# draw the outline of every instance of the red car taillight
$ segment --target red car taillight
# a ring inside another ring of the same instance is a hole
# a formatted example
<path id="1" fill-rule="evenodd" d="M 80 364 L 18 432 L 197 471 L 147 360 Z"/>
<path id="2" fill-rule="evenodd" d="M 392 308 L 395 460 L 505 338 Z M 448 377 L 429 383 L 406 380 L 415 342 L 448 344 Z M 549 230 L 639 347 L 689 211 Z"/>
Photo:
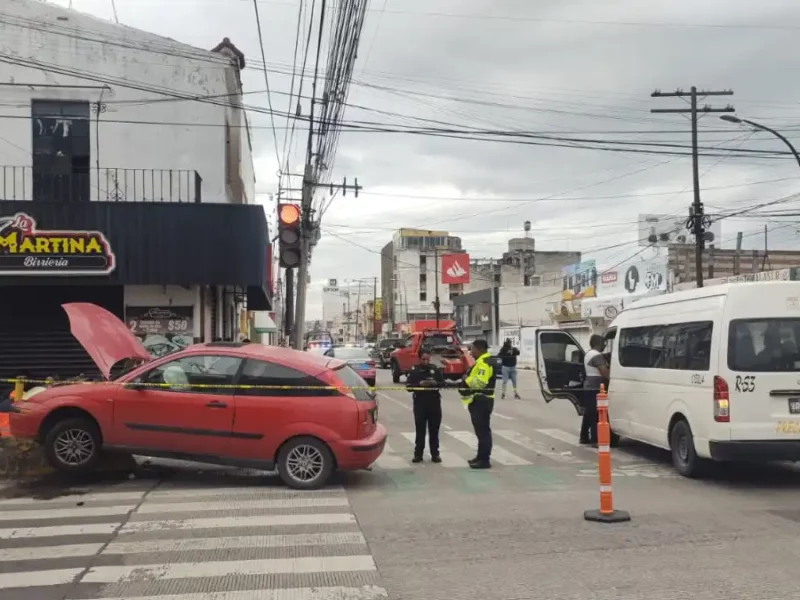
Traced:
<path id="1" fill-rule="evenodd" d="M 715 376 L 713 380 L 714 392 L 713 390 L 714 413 L 714 421 L 724 423 L 730 422 L 729 397 L 729 388 L 727 382 L 719 376 Z"/>

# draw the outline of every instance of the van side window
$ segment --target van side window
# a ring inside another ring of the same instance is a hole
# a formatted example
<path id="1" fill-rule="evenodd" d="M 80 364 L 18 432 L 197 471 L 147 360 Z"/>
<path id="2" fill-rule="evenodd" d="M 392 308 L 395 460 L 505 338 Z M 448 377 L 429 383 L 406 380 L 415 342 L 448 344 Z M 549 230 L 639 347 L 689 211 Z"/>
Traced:
<path id="1" fill-rule="evenodd" d="M 676 370 L 708 371 L 710 367 L 711 339 L 714 324 L 710 321 L 683 323 L 621 329 L 619 336 L 619 356 L 620 364 L 625 367 Z"/>
<path id="2" fill-rule="evenodd" d="M 732 371 L 767 372 L 800 372 L 800 318 L 772 318 L 770 319 L 739 319 L 731 321 L 729 332 L 728 351 L 728 366 Z"/>

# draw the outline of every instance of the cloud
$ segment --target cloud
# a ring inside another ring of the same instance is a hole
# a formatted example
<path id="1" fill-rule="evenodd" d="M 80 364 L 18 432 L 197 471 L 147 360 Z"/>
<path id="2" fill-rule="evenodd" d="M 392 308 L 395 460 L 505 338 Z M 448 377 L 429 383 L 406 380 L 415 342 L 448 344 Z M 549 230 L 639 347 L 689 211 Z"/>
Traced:
<path id="1" fill-rule="evenodd" d="M 735 96 L 704 99 L 717 107 L 733 102 L 739 114 L 783 131 L 790 139 L 800 142 L 796 32 L 784 26 L 800 22 L 800 5 L 794 0 L 711 0 L 701 3 L 682 0 L 667 2 L 564 0 L 558 3 L 541 0 L 407 0 L 389 3 L 381 16 L 382 2 L 373 2 L 364 29 L 345 121 L 398 126 L 490 129 L 631 142 L 690 144 L 689 125 L 684 115 L 653 115 L 650 109 L 685 107 L 683 100 L 649 97 L 653 89 L 734 89 Z M 691 160 L 686 157 L 554 147 L 544 139 L 515 144 L 393 133 L 368 133 L 343 130 L 336 162 L 330 174 L 334 181 L 359 179 L 363 194 L 336 197 L 323 218 L 323 237 L 313 256 L 309 317 L 321 315 L 321 281 L 379 276 L 381 247 L 391 239 L 392 230 L 406 225 L 451 230 L 476 257 L 500 256 L 509 237 L 521 235 L 523 221 L 530 220 L 538 249 L 588 251 L 599 262 L 637 252 L 637 218 L 644 213 L 687 215 L 692 196 Z M 116 0 L 122 22 L 208 49 L 228 35 L 255 65 L 261 59 L 251 2 L 232 0 L 176 0 L 167 4 L 153 0 Z M 726 158 L 700 157 L 702 198 L 709 212 L 724 212 L 780 198 L 795 191 L 798 165 L 791 161 L 732 155 Z M 298 0 L 261 2 L 267 62 L 278 71 L 269 72 L 275 111 L 295 110 L 288 102 Z M 795 246 L 798 228 L 787 220 L 742 217 L 723 220 L 723 243 L 732 244 L 739 230 L 745 233 L 744 247 L 763 247 L 763 227 L 770 229 L 769 243 L 774 248 Z M 781 143 L 769 134 L 754 134 L 706 114 L 700 125 L 701 146 L 783 151 Z M 276 156 L 268 115 L 251 113 L 258 191 L 276 193 Z M 301 121 L 296 126 L 289 172 L 302 173 L 307 129 Z M 109 18 L 112 10 L 106 0 L 73 0 L 74 7 Z M 243 82 L 249 91 L 264 90 L 263 72 L 247 69 Z M 247 101 L 266 109 L 266 94 L 252 94 Z M 276 117 L 281 150 L 287 121 Z M 310 95 L 310 81 L 305 79 L 302 95 Z M 600 249 L 625 242 L 630 245 L 605 251 Z M 308 114 L 308 100 L 302 100 L 303 114 Z M 786 203 L 774 208 L 793 208 L 798 204 Z"/>

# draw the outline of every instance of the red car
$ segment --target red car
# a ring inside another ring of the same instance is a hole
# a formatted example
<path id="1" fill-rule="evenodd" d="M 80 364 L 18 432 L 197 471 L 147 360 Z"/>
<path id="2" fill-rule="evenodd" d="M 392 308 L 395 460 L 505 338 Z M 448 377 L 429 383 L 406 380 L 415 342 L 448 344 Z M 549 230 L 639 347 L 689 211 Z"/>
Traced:
<path id="1" fill-rule="evenodd" d="M 325 351 L 325 356 L 341 360 L 345 362 L 363 378 L 369 386 L 374 387 L 376 383 L 376 364 L 370 355 L 369 351 L 365 348 L 357 347 L 335 347 Z"/>
<path id="2" fill-rule="evenodd" d="M 136 338 L 116 316 L 93 304 L 75 303 L 62 305 L 69 316 L 72 332 L 98 366 L 107 381 L 56 386 L 37 393 L 24 402 L 16 403 L 10 418 L 11 436 L 36 440 L 43 445 L 50 464 L 60 471 L 81 472 L 91 469 L 104 451 L 115 451 L 277 471 L 287 485 L 301 490 L 322 488 L 334 470 L 366 469 L 381 455 L 386 441 L 387 431 L 377 420 L 378 407 L 375 395 L 364 389 L 365 381 L 342 360 L 259 344 L 224 342 L 201 344 L 153 360 Z M 110 378 L 111 369 L 122 361 L 131 361 L 134 367 L 115 379 Z"/>

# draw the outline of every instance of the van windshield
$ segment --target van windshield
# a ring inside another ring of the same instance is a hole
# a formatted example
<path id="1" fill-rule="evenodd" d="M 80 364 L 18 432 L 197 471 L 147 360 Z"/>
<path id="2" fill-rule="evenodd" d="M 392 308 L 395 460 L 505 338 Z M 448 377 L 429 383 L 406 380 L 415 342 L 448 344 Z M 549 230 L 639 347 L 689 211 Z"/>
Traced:
<path id="1" fill-rule="evenodd" d="M 800 354 L 798 350 L 800 339 L 800 318 L 772 318 L 770 319 L 757 319 L 735 320 L 730 323 L 728 350 L 728 367 L 733 371 L 768 372 L 800 372 Z"/>

